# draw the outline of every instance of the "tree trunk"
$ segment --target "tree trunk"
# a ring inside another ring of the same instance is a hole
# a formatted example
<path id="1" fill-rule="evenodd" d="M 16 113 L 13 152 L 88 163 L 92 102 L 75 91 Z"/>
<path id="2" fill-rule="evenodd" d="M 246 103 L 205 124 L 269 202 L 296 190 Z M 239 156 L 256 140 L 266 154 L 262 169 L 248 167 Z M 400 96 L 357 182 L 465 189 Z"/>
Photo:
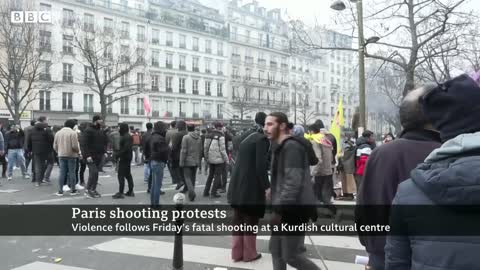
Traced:
<path id="1" fill-rule="evenodd" d="M 20 118 L 21 118 L 19 106 L 20 105 L 16 104 L 14 106 L 14 110 L 12 116 L 13 120 L 15 125 L 20 125 Z"/>
<path id="2" fill-rule="evenodd" d="M 101 112 L 101 116 L 104 122 L 106 123 L 107 111 L 106 97 L 105 96 L 103 93 L 100 93 L 99 98 L 100 98 Z"/>
<path id="3" fill-rule="evenodd" d="M 406 79 L 403 92 L 403 97 L 405 97 L 410 91 L 414 90 L 415 84 L 415 77 L 414 79 L 415 73 L 415 68 L 413 67 L 408 67 L 406 71 Z"/>

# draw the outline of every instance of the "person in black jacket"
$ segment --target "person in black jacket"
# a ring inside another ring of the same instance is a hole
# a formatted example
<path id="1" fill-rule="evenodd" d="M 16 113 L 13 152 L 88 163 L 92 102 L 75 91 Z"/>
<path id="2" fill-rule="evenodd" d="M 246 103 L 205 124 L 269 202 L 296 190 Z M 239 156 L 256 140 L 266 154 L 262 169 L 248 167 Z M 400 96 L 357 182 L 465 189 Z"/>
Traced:
<path id="1" fill-rule="evenodd" d="M 133 180 L 131 173 L 131 168 L 133 141 L 131 136 L 129 132 L 128 124 L 124 123 L 119 123 L 120 143 L 120 148 L 116 155 L 118 155 L 114 158 L 118 159 L 118 172 L 119 192 L 111 197 L 115 199 L 120 199 L 124 198 L 124 194 L 125 178 L 128 183 L 128 190 L 125 196 L 133 197 L 134 195 L 133 189 L 134 185 Z"/>
<path id="2" fill-rule="evenodd" d="M 171 164 L 171 168 L 173 171 L 173 176 L 177 178 L 176 181 L 177 185 L 175 190 L 179 190 L 184 184 L 184 174 L 182 169 L 179 165 L 181 146 L 182 140 L 185 135 L 187 135 L 186 122 L 182 120 L 176 122 L 177 131 L 172 135 L 170 145 L 171 143 L 171 153 L 170 158 Z"/>
<path id="3" fill-rule="evenodd" d="M 227 196 L 229 203 L 234 210 L 233 224 L 238 225 L 245 224 L 254 226 L 258 224 L 259 219 L 263 217 L 265 213 L 266 197 L 265 198 L 266 191 L 270 186 L 268 175 L 268 151 L 270 144 L 267 138 L 263 133 L 263 127 L 265 123 L 266 113 L 260 112 L 256 114 L 255 120 L 257 129 L 244 138 L 239 143 L 238 151 L 232 174 Z M 248 262 L 261 258 L 256 248 L 256 235 L 251 232 L 233 233 L 231 257 L 235 262 L 240 261 Z"/>
<path id="4" fill-rule="evenodd" d="M 35 180 L 37 188 L 42 183 L 46 183 L 46 181 L 43 181 L 47 168 L 48 163 L 53 159 L 53 142 L 54 138 L 52 130 L 48 127 L 47 118 L 42 116 L 41 115 L 36 123 L 33 130 L 31 130 L 27 143 L 27 147 L 28 151 L 33 153 L 33 161 L 35 165 Z"/>
<path id="5" fill-rule="evenodd" d="M 152 182 L 150 194 L 151 204 L 153 208 L 159 206 L 160 200 L 162 182 L 163 182 L 164 169 L 169 158 L 170 150 L 168 145 L 166 142 L 165 137 L 167 129 L 167 124 L 159 121 L 154 124 L 153 133 L 145 144 L 145 155 L 149 158 L 150 162 L 150 171 L 152 175 Z"/>
<path id="6" fill-rule="evenodd" d="M 89 171 L 89 176 L 88 180 L 85 194 L 89 197 L 93 198 L 97 198 L 101 196 L 96 190 L 98 182 L 98 176 L 100 169 L 103 157 L 105 153 L 105 146 L 107 142 L 106 136 L 102 129 L 103 123 L 103 119 L 98 115 L 93 116 L 93 123 L 85 130 L 84 135 L 81 146 L 82 157 L 86 160 Z"/>
<path id="7" fill-rule="evenodd" d="M 30 178 L 27 172 L 25 165 L 24 153 L 23 152 L 24 134 L 22 130 L 17 126 L 13 126 L 11 130 L 6 133 L 5 140 L 5 148 L 9 162 L 8 163 L 8 169 L 7 174 L 9 182 L 12 178 L 13 170 L 13 166 L 18 164 L 20 167 L 23 175 L 26 180 Z"/>

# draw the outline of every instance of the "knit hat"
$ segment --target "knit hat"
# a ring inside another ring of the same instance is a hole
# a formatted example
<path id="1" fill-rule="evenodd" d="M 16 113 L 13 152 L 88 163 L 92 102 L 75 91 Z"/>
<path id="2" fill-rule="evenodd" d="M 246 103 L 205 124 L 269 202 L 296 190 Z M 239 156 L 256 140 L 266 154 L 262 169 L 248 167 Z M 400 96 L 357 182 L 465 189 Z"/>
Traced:
<path id="1" fill-rule="evenodd" d="M 476 81 L 465 74 L 457 77 L 437 86 L 420 99 L 424 112 L 427 118 L 431 123 L 440 133 L 442 141 L 446 141 L 455 137 L 461 134 L 472 133 L 480 131 L 480 88 Z"/>
<path id="2" fill-rule="evenodd" d="M 101 119 L 101 116 L 99 115 L 94 115 L 93 118 L 93 122 L 95 122 Z"/>
<path id="3" fill-rule="evenodd" d="M 295 136 L 303 136 L 305 132 L 305 131 L 303 127 L 304 126 L 299 125 L 295 125 L 293 128 L 292 135 Z"/>

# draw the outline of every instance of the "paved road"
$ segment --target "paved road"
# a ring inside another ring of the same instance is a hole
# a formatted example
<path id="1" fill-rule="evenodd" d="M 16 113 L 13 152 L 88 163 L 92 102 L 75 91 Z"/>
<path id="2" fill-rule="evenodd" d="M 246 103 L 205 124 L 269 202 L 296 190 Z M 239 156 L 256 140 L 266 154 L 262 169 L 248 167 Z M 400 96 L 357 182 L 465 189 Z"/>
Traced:
<path id="1" fill-rule="evenodd" d="M 56 236 L 37 236 L 33 237 L 19 236 L 0 237 L 0 269 L 32 270 L 148 270 L 171 269 L 173 250 L 173 236 L 144 237 L 140 236 L 92 236 L 88 237 Z M 112 200 L 111 195 L 117 191 L 117 183 L 115 175 L 106 167 L 106 173 L 100 180 L 99 192 L 104 195 L 99 199 L 89 199 L 82 196 L 70 196 L 58 197 L 54 195 L 58 186 L 54 184 L 47 186 L 35 187 L 28 181 L 16 176 L 11 183 L 2 178 L 0 190 L 0 204 L 144 204 L 148 205 L 149 201 L 143 181 L 143 167 L 133 167 L 136 197 L 122 200 Z M 270 255 L 268 249 L 268 236 L 259 236 L 257 241 L 258 249 L 263 255 L 262 259 L 253 263 L 233 263 L 230 258 L 230 236 L 184 236 L 184 269 L 188 270 L 213 269 L 218 266 L 222 269 L 254 269 L 263 270 L 272 269 Z M 306 238 L 308 256 L 321 266 L 316 248 L 326 260 L 329 269 L 337 270 L 364 269 L 360 266 L 353 264 L 355 255 L 365 255 L 363 248 L 355 237 L 339 236 L 313 236 L 314 247 Z M 201 204 L 226 204 L 225 196 L 219 199 L 212 200 L 201 197 L 205 176 L 199 174 L 199 183 L 197 187 L 198 200 L 194 203 Z M 170 203 L 173 196 L 176 192 L 171 184 L 171 179 L 167 171 L 163 189 L 167 192 L 161 199 L 163 203 Z M 58 171 L 56 167 L 52 174 L 52 182 L 56 182 Z M 35 220 L 24 219 L 35 227 Z M 60 257 L 61 261 L 55 262 Z M 19 174 L 18 170 L 14 173 Z"/>

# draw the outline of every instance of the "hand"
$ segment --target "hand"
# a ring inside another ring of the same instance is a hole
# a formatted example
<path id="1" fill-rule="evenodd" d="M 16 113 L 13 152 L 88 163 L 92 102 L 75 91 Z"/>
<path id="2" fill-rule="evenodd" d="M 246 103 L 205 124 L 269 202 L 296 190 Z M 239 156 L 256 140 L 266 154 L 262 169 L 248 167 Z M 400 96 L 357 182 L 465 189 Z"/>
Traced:
<path id="1" fill-rule="evenodd" d="M 265 192 L 265 194 L 267 201 L 271 201 L 271 188 L 268 188 Z"/>
<path id="2" fill-rule="evenodd" d="M 87 157 L 87 161 L 88 163 L 92 163 L 93 161 L 92 157 Z"/>
<path id="3" fill-rule="evenodd" d="M 271 224 L 274 225 L 279 225 L 281 222 L 281 215 L 277 213 L 273 212 L 271 218 Z"/>

